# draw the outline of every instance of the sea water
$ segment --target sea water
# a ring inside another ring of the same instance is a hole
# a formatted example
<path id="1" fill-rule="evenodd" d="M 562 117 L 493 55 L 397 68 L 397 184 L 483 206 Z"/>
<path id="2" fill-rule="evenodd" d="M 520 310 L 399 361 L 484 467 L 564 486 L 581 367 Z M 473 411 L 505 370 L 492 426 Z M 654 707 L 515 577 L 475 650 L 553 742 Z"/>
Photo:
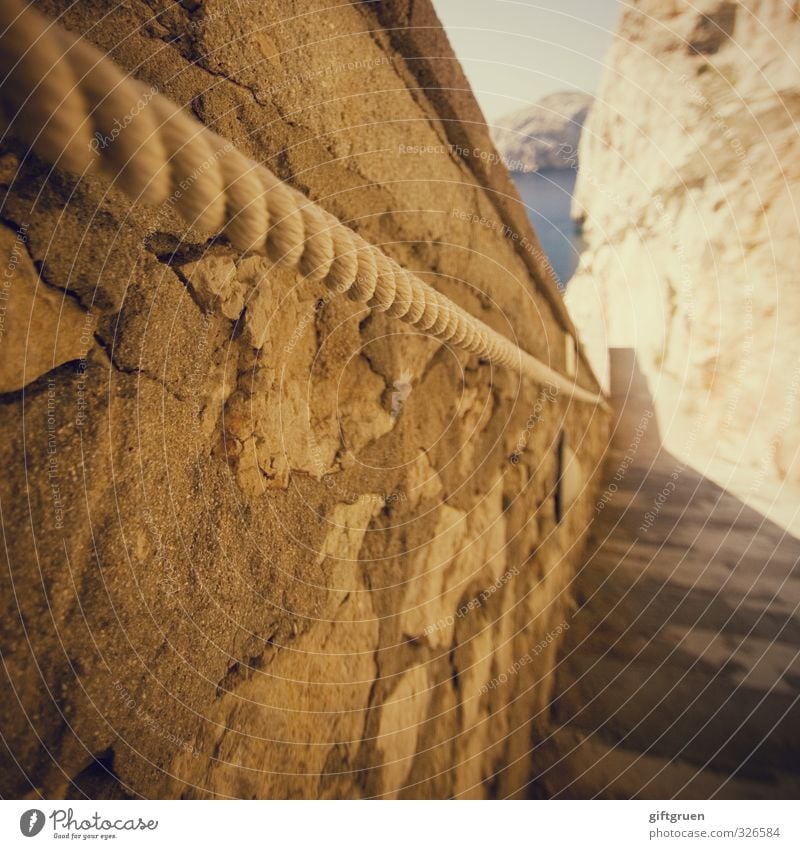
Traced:
<path id="1" fill-rule="evenodd" d="M 575 224 L 570 217 L 571 201 L 576 179 L 576 170 L 572 168 L 544 170 L 537 172 L 512 173 L 512 177 L 526 206 L 529 218 L 552 265 L 560 284 L 563 289 L 577 267 L 583 244 Z"/>

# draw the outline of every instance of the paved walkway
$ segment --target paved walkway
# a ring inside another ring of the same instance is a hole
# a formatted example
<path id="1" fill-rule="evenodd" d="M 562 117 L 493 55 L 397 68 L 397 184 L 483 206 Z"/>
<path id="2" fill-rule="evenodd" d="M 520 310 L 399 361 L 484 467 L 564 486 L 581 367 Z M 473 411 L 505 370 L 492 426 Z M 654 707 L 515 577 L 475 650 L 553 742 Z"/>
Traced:
<path id="1" fill-rule="evenodd" d="M 607 502 L 594 523 L 588 558 L 574 585 L 579 607 L 561 651 L 548 738 L 540 742 L 534 755 L 540 771 L 532 791 L 536 795 L 577 798 L 707 798 L 800 797 L 800 541 L 662 449 L 647 387 L 628 349 L 616 349 L 611 360 L 612 395 L 620 414 L 608 463 L 607 480 L 619 489 L 600 495 Z"/>

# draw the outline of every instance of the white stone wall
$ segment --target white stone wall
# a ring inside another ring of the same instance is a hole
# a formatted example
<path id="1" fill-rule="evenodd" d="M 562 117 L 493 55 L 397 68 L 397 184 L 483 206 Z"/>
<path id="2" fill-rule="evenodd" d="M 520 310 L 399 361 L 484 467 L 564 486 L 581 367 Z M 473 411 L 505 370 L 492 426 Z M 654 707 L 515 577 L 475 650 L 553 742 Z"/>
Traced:
<path id="1" fill-rule="evenodd" d="M 800 25 L 795 4 L 766 0 L 759 2 L 676 2 L 642 2 L 624 12 L 605 75 L 582 137 L 575 214 L 583 219 L 588 248 L 577 276 L 570 284 L 567 301 L 601 372 L 605 366 L 605 346 L 633 347 L 654 395 L 662 434 L 673 452 L 718 463 L 719 469 L 738 467 L 739 491 L 752 490 L 766 502 L 792 497 L 776 487 L 800 484 L 800 294 L 797 283 L 800 254 L 798 199 L 800 144 L 796 122 L 800 113 Z"/>

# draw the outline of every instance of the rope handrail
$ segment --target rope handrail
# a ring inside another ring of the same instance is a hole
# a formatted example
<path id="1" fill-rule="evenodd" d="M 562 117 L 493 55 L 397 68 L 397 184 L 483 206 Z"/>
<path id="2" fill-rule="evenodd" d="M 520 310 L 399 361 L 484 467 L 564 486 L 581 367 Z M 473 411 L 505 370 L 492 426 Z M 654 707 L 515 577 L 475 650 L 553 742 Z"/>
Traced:
<path id="1" fill-rule="evenodd" d="M 224 234 L 237 251 L 267 253 L 278 262 L 294 268 L 308 281 L 323 281 L 328 288 L 414 326 L 421 331 L 499 365 L 509 367 L 539 383 L 549 383 L 578 400 L 606 406 L 602 395 L 585 389 L 519 347 L 433 288 L 263 166 L 242 154 L 235 146 L 203 125 L 170 100 L 124 72 L 102 51 L 43 16 L 23 0 L 4 0 L 0 5 L 0 120 L 50 164 L 81 176 L 96 168 L 110 175 L 131 199 L 155 205 L 170 199 L 186 223 L 201 230 Z"/>

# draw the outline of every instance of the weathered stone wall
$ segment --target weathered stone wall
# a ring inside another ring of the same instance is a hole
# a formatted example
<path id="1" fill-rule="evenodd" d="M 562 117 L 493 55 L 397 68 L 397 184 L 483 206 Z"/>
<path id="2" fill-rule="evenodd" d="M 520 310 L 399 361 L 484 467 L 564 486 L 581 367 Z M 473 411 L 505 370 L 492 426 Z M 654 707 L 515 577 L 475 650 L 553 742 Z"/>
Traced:
<path id="1" fill-rule="evenodd" d="M 183 228 L 167 202 L 159 211 L 133 205 L 99 177 L 75 182 L 7 142 L 0 157 L 5 323 L 0 345 L 0 493 L 4 536 L 0 633 L 8 690 L 0 708 L 5 743 L 0 769 L 3 795 L 244 797 L 475 796 L 522 794 L 531 772 L 532 723 L 547 704 L 556 638 L 568 620 L 569 582 L 591 511 L 591 486 L 606 442 L 606 419 L 600 411 L 532 386 L 280 270 L 263 257 L 242 257 Z M 538 246 L 505 172 L 480 153 L 494 151 L 483 126 L 458 121 L 478 110 L 440 29 L 409 30 L 415 20 L 437 23 L 428 3 L 371 6 L 214 0 L 198 3 L 86 0 L 64 12 L 63 22 L 111 52 L 122 65 L 167 94 L 487 322 L 563 371 L 569 319 L 538 258 Z M 557 510 L 555 486 L 561 435 L 577 500 Z M 579 380 L 592 386 L 592 375 L 579 363 Z M 68 4 L 42 2 L 54 15 Z"/>
<path id="2" fill-rule="evenodd" d="M 759 510 L 771 511 L 777 498 L 795 514 L 797 497 L 785 493 L 800 483 L 797 447 L 800 436 L 800 294 L 796 283 L 800 256 L 798 193 L 800 182 L 800 82 L 796 58 L 800 49 L 799 4 L 765 0 L 757 2 L 663 2 L 651 0 L 626 7 L 608 61 L 608 69 L 582 136 L 576 202 L 588 247 L 566 299 L 587 340 L 594 337 L 600 367 L 606 358 L 604 339 L 613 346 L 634 348 L 655 400 L 661 431 L 672 453 L 723 469 L 718 480 L 744 498 L 760 493 Z M 743 487 L 730 475 L 733 464 L 740 468 Z"/>

